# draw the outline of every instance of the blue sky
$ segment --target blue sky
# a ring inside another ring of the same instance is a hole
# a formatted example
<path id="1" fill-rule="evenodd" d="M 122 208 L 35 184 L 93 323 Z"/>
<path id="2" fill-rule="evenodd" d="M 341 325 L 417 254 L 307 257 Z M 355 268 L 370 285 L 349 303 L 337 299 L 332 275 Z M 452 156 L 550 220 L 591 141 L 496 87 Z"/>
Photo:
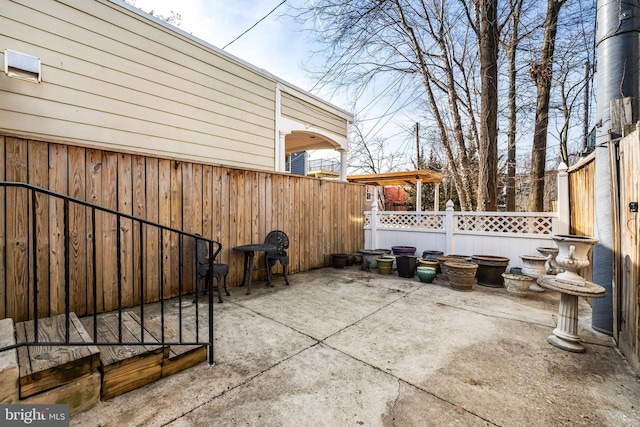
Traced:
<path id="1" fill-rule="evenodd" d="M 287 12 L 287 7 L 306 0 L 289 0 L 250 31 L 225 49 L 229 53 L 253 65 L 264 69 L 282 79 L 304 90 L 309 91 L 343 109 L 357 114 L 360 119 L 371 118 L 367 123 L 360 122 L 369 139 L 377 135 L 390 136 L 391 144 L 398 147 L 399 151 L 414 151 L 412 132 L 406 132 L 406 123 L 413 124 L 415 118 L 408 119 L 406 114 L 385 116 L 385 110 L 389 107 L 387 103 L 375 96 L 376 91 L 387 92 L 382 88 L 371 88 L 369 92 L 358 100 L 357 106 L 361 111 L 355 111 L 352 103 L 342 94 L 312 90 L 315 83 L 302 68 L 301 64 L 308 64 L 314 50 L 321 50 L 319 46 L 312 41 L 302 25 L 283 15 Z M 283 0 L 127 0 L 146 12 L 152 11 L 156 15 L 168 16 L 173 11 L 182 15 L 179 28 L 221 49 L 260 20 Z M 338 154 L 331 150 L 321 150 L 311 153 L 312 158 L 339 158 Z M 371 103 L 372 98 L 378 101 Z"/>
<path id="2" fill-rule="evenodd" d="M 224 50 L 257 67 L 263 68 L 273 74 L 305 90 L 310 90 L 314 84 L 305 74 L 300 65 L 308 60 L 313 46 L 301 27 L 290 19 L 281 16 L 286 10 L 286 3 L 250 31 Z M 153 11 L 157 15 L 169 15 L 172 10 L 180 14 L 182 19 L 179 28 L 219 48 L 230 42 L 270 12 L 282 0 L 135 0 L 134 6 L 146 12 Z M 337 105 L 345 110 L 347 105 Z"/>

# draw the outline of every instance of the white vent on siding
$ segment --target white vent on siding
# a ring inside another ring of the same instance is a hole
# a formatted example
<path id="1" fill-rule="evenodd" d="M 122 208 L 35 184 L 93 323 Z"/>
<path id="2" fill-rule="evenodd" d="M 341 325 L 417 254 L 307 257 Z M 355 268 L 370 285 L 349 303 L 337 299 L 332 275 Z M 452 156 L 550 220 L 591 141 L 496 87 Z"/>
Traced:
<path id="1" fill-rule="evenodd" d="M 41 82 L 41 63 L 40 58 L 7 49 L 4 50 L 4 71 L 7 76 L 21 79 L 37 83 Z"/>

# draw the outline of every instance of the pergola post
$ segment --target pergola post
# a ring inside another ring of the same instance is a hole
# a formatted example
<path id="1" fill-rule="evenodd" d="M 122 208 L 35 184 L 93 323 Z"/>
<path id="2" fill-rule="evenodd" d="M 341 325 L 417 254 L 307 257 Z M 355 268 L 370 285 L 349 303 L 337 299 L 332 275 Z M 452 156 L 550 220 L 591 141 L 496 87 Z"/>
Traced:
<path id="1" fill-rule="evenodd" d="M 372 250 L 378 247 L 377 223 L 378 219 L 377 220 L 378 208 L 378 194 L 377 187 L 373 186 L 372 190 L 372 194 L 373 198 L 371 206 L 371 220 L 370 218 L 371 226 L 371 240 Z"/>
<path id="2" fill-rule="evenodd" d="M 437 212 L 439 211 L 439 188 L 440 184 L 438 183 L 434 183 L 434 211 Z"/>
<path id="3" fill-rule="evenodd" d="M 416 181 L 416 212 L 421 212 L 422 200 L 422 181 L 419 177 Z"/>

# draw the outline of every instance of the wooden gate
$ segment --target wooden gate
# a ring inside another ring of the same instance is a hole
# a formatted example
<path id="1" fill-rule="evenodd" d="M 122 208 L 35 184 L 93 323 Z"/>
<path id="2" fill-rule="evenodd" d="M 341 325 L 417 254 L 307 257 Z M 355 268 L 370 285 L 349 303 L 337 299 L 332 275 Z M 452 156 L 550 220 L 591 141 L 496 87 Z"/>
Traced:
<path id="1" fill-rule="evenodd" d="M 640 240 L 637 235 L 640 231 L 637 209 L 637 204 L 640 200 L 640 175 L 638 171 L 640 167 L 640 132 L 636 131 L 620 141 L 619 152 L 619 180 L 620 190 L 619 225 L 620 231 L 619 235 L 621 279 L 619 307 L 619 325 L 618 344 L 620 349 L 636 372 L 640 372 L 640 355 L 639 351 L 640 343 L 640 313 L 638 293 L 640 291 L 638 270 L 640 265 Z M 635 209 L 630 203 L 635 203 Z"/>

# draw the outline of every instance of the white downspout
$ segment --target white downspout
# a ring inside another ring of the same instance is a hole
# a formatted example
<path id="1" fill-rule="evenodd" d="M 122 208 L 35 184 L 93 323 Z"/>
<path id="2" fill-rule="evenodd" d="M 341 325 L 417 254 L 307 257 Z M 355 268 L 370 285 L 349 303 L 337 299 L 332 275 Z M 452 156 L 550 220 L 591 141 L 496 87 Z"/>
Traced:
<path id="1" fill-rule="evenodd" d="M 281 130 L 281 113 L 282 109 L 281 98 L 281 91 L 280 84 L 276 84 L 275 93 L 275 130 L 274 153 L 274 168 L 276 172 L 285 172 L 285 156 L 284 152 L 285 144 L 284 140 L 286 135 Z"/>

